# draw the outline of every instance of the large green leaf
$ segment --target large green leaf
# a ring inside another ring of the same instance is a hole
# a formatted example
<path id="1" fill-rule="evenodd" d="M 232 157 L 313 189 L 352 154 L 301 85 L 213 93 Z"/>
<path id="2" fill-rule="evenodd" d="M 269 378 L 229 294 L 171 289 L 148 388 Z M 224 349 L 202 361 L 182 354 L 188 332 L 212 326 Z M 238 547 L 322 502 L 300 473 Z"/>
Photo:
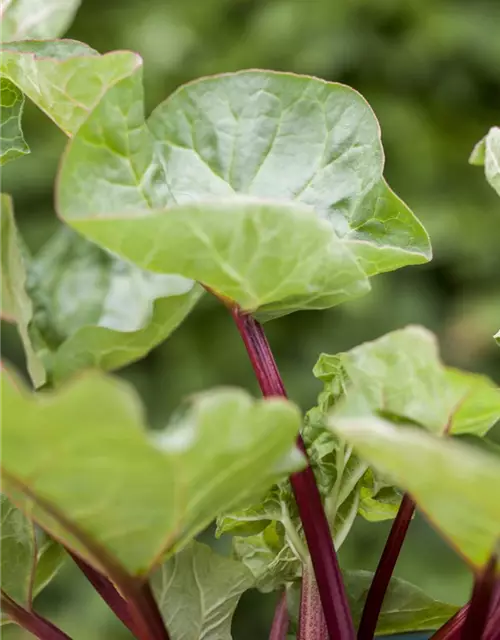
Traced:
<path id="1" fill-rule="evenodd" d="M 33 599 L 46 585 L 52 578 L 60 567 L 65 557 L 62 547 L 37 530 L 34 524 L 4 496 L 0 493 L 0 505 L 1 527 L 0 540 L 1 562 L 1 587 L 3 591 L 19 604 L 27 608 L 31 607 Z"/>
<path id="2" fill-rule="evenodd" d="M 392 332 L 372 342 L 368 342 L 337 356 L 322 355 L 315 368 L 315 375 L 326 381 L 337 378 L 342 371 L 342 385 L 347 392 L 337 408 L 338 414 L 357 416 L 377 414 L 417 424 L 433 432 L 457 434 L 470 433 L 483 436 L 500 418 L 500 390 L 486 377 L 445 367 L 440 360 L 435 336 L 422 327 L 409 326 L 404 329 Z"/>
<path id="3" fill-rule="evenodd" d="M 332 413 L 329 422 L 331 429 L 354 447 L 360 456 L 389 478 L 402 489 L 409 492 L 416 501 L 418 506 L 459 552 L 476 567 L 481 567 L 486 563 L 500 540 L 500 457 L 451 438 L 442 438 L 418 428 L 395 426 L 384 420 L 374 417 L 345 418 Z"/>
<path id="4" fill-rule="evenodd" d="M 231 640 L 231 624 L 233 615 L 241 595 L 253 585 L 254 581 L 251 573 L 242 563 L 216 554 L 206 545 L 194 542 L 166 562 L 152 575 L 151 582 L 154 593 L 167 627 L 171 640 Z"/>
<path id="5" fill-rule="evenodd" d="M 0 166 L 22 155 L 29 153 L 29 148 L 24 138 L 21 127 L 21 119 L 24 103 L 24 96 L 15 85 L 5 78 L 1 77 L 0 80 Z"/>
<path id="6" fill-rule="evenodd" d="M 484 167 L 486 179 L 496 192 L 500 195 L 500 127 L 495 126 L 490 129 L 488 133 L 481 141 L 477 143 L 471 154 L 469 161 L 471 164 Z"/>
<path id="7" fill-rule="evenodd" d="M 438 628 L 452 617 L 458 610 L 457 606 L 435 600 L 428 596 L 419 588 L 404 580 L 392 577 L 384 599 L 376 631 L 376 636 L 431 630 Z M 367 594 L 373 578 L 373 573 L 359 570 L 351 570 L 342 572 L 351 611 L 356 627 L 360 620 Z M 287 600 L 291 623 L 291 630 L 297 630 L 300 601 L 300 584 L 296 583 L 287 590 Z"/>
<path id="8" fill-rule="evenodd" d="M 2 459 L 3 488 L 12 501 L 55 537 L 93 564 L 110 573 L 116 565 L 131 574 L 145 575 L 165 554 L 186 543 L 220 513 L 239 508 L 267 490 L 275 482 L 303 465 L 303 460 L 294 444 L 300 424 L 300 416 L 296 407 L 282 399 L 254 401 L 244 392 L 230 389 L 204 393 L 194 398 L 191 408 L 162 433 L 149 434 L 145 431 L 142 410 L 135 393 L 123 382 L 96 372 L 83 375 L 57 392 L 28 394 L 19 381 L 14 382 L 3 372 L 2 377 L 3 392 Z"/>
<path id="9" fill-rule="evenodd" d="M 426 261 L 431 256 L 427 236 L 411 212 L 391 193 L 382 178 L 383 157 L 377 120 L 363 98 L 349 88 L 311 78 L 270 72 L 242 72 L 197 81 L 182 88 L 155 110 L 146 124 L 144 119 L 142 83 L 139 70 L 109 90 L 72 140 L 62 166 L 58 191 L 58 209 L 63 218 L 87 236 L 147 269 L 177 272 L 200 281 L 249 310 L 259 309 L 269 317 L 300 308 L 325 308 L 364 292 L 368 289 L 364 268 L 369 275 L 408 264 Z"/>
<path id="10" fill-rule="evenodd" d="M 64 33 L 71 23 L 82 0 L 41 0 L 3 0 L 0 12 L 0 37 L 2 41 L 15 41 L 36 38 L 51 38 L 56 37 Z"/>
<path id="11" fill-rule="evenodd" d="M 199 298 L 202 290 L 194 282 L 179 276 L 147 272 L 106 252 L 69 229 L 62 229 L 48 243 L 30 264 L 28 288 L 34 307 L 32 334 L 51 380 L 58 383 L 79 369 L 93 367 L 105 370 L 115 369 L 141 357 L 166 338 L 184 319 Z"/>
<path id="12" fill-rule="evenodd" d="M 46 380 L 46 373 L 41 360 L 34 350 L 28 330 L 33 317 L 33 304 L 26 290 L 26 284 L 27 252 L 21 242 L 15 224 L 11 198 L 5 194 L 0 194 L 1 233 L 0 237 L 1 247 L 0 263 L 1 267 L 1 310 L 3 318 L 16 323 L 25 349 L 29 373 L 36 386 L 42 385 Z"/>

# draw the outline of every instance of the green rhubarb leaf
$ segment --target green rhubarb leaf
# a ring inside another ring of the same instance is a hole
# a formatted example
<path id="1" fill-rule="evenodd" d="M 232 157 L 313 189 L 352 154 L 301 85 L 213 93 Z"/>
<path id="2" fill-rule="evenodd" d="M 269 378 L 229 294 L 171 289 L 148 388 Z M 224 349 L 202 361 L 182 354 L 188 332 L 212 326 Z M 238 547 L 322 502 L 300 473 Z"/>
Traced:
<path id="1" fill-rule="evenodd" d="M 40 386 L 46 382 L 46 373 L 41 360 L 36 353 L 29 334 L 29 326 L 33 317 L 33 304 L 26 291 L 27 269 L 29 265 L 29 257 L 16 229 L 11 198 L 5 194 L 0 194 L 1 204 L 0 210 L 1 220 L 1 254 L 0 258 L 1 270 L 1 305 L 2 317 L 6 320 L 16 323 L 26 354 L 28 370 L 35 385 Z"/>
<path id="2" fill-rule="evenodd" d="M 342 417 L 333 413 L 329 420 L 330 429 L 354 447 L 357 453 L 376 469 L 403 490 L 407 491 L 416 501 L 417 505 L 435 526 L 462 555 L 475 567 L 482 567 L 489 559 L 500 539 L 500 457 L 451 438 L 441 438 L 420 428 L 395 426 L 384 420 L 374 417 Z"/>
<path id="3" fill-rule="evenodd" d="M 472 152 L 469 161 L 472 165 L 484 166 L 485 175 L 488 182 L 496 192 L 500 195 L 500 127 L 495 126 L 490 129 L 488 133 L 481 141 L 477 143 Z"/>
<path id="4" fill-rule="evenodd" d="M 31 608 L 34 599 L 56 574 L 65 558 L 64 551 L 60 545 L 49 538 L 42 532 L 18 509 L 4 495 L 0 494 L 1 533 L 0 538 L 1 564 L 1 589 L 11 598 L 25 608 Z M 9 622 L 7 618 L 2 618 L 2 623 Z"/>
<path id="5" fill-rule="evenodd" d="M 2 41 L 16 41 L 37 38 L 43 39 L 56 37 L 64 33 L 71 23 L 82 0 L 42 0 L 3 0 L 0 10 L 1 27 L 0 32 Z"/>
<path id="6" fill-rule="evenodd" d="M 251 573 L 241 562 L 215 554 L 207 545 L 194 542 L 164 563 L 151 577 L 151 583 L 155 597 L 167 627 L 171 640 L 231 640 L 231 625 L 234 612 L 242 594 L 253 586 L 254 581 Z"/>
<path id="7" fill-rule="evenodd" d="M 192 281 L 179 276 L 147 272 L 105 251 L 65 227 L 57 232 L 32 262 L 27 288 L 33 302 L 34 313 L 31 332 L 52 381 L 58 383 L 83 368 L 116 369 L 143 356 L 172 333 L 190 311 L 201 295 L 201 288 Z"/>
<path id="8" fill-rule="evenodd" d="M 365 473 L 360 484 L 360 495 L 358 513 L 365 519 L 372 522 L 376 522 L 395 518 L 399 509 L 402 497 L 400 492 L 389 482 L 383 479 L 370 468 Z"/>
<path id="9" fill-rule="evenodd" d="M 445 367 L 440 360 L 436 341 L 434 335 L 420 327 L 410 326 L 404 329 L 392 332 L 372 342 L 368 342 L 347 352 L 335 356 L 321 355 L 315 369 L 316 376 L 326 380 L 338 376 L 339 368 L 343 373 L 343 384 L 346 389 L 345 398 L 340 401 L 336 409 L 339 415 L 351 416 L 381 415 L 397 421 L 404 421 L 416 424 L 436 433 L 450 433 L 455 435 L 467 433 L 483 435 L 500 419 L 500 390 L 487 377 Z"/>
<path id="10" fill-rule="evenodd" d="M 61 169 L 58 192 L 58 211 L 67 222 L 93 240 L 149 270 L 176 272 L 201 282 L 247 309 L 269 318 L 302 308 L 326 308 L 368 291 L 367 275 L 430 259 L 428 236 L 411 212 L 390 191 L 382 178 L 383 158 L 378 123 L 364 99 L 348 87 L 290 74 L 250 71 L 204 79 L 182 87 L 154 111 L 146 124 L 144 119 L 142 83 L 139 70 L 111 87 L 72 140 Z"/>
<path id="11" fill-rule="evenodd" d="M 2 46 L 0 61 L 0 75 L 12 82 L 69 136 L 74 134 L 99 102 L 108 89 L 121 79 L 130 75 L 142 62 L 137 54 L 122 51 L 101 55 L 86 45 L 72 40 L 36 41 L 10 42 Z M 108 142 L 113 145 L 111 137 Z"/>
<path id="12" fill-rule="evenodd" d="M 167 554 L 183 546 L 221 513 L 243 507 L 291 472 L 303 467 L 303 459 L 294 444 L 301 421 L 298 409 L 289 402 L 281 399 L 255 401 L 242 391 L 228 389 L 204 393 L 194 398 L 189 409 L 163 432 L 149 433 L 145 430 L 143 412 L 135 392 L 124 382 L 97 372 L 83 374 L 55 392 L 28 393 L 17 379 L 14 383 L 4 371 L 2 377 L 3 424 L 2 433 L 2 463 L 3 489 L 12 501 L 53 536 L 95 566 L 110 574 L 117 566 L 132 575 L 145 575 Z"/>
<path id="13" fill-rule="evenodd" d="M 29 148 L 24 138 L 21 126 L 21 120 L 24 103 L 24 96 L 15 85 L 5 78 L 0 77 L 0 166 L 22 155 L 29 153 Z"/>

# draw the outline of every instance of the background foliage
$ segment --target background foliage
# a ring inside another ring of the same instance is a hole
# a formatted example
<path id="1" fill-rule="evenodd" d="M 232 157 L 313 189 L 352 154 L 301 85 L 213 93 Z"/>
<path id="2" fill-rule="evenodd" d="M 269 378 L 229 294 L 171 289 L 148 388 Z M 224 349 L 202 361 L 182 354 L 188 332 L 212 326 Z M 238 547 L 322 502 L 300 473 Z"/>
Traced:
<path id="1" fill-rule="evenodd" d="M 437 333 L 446 363 L 491 375 L 499 382 L 498 349 L 491 337 L 498 328 L 500 313 L 498 240 L 500 229 L 498 195 L 485 183 L 483 172 L 466 164 L 473 146 L 497 120 L 500 83 L 499 3 L 494 0 L 413 0 L 403 3 L 393 0 L 217 0 L 85 1 L 68 35 L 102 51 L 133 48 L 144 57 L 147 113 L 182 83 L 207 74 L 257 67 L 311 74 L 352 85 L 370 101 L 381 123 L 387 159 L 386 178 L 427 227 L 433 243 L 434 260 L 429 264 L 376 277 L 371 295 L 329 311 L 296 313 L 268 324 L 268 334 L 291 397 L 307 410 L 314 402 L 319 386 L 310 371 L 321 351 L 335 353 L 410 323 L 421 323 Z M 207 295 L 180 329 L 145 359 L 122 372 L 136 384 L 148 408 L 152 424 L 160 428 L 182 396 L 218 384 L 240 385 L 258 393 L 244 351 L 226 311 Z M 25 115 L 25 132 L 33 153 L 5 167 L 3 190 L 13 195 L 20 230 L 33 251 L 42 246 L 59 224 L 53 214 L 52 195 L 57 163 L 67 139 L 28 102 Z M 470 588 L 469 573 L 422 520 L 415 521 L 395 573 L 426 589 L 431 596 L 462 604 Z M 69 566 L 39 600 L 39 606 L 79 640 L 103 637 L 117 640 L 128 637 L 76 570 Z M 342 549 L 341 561 L 345 567 L 369 569 L 376 565 L 389 523 L 371 524 L 359 521 Z M 263 638 L 273 607 L 273 598 L 250 593 L 245 595 L 235 617 L 235 639 Z M 2 335 L 3 356 L 22 367 L 24 357 L 14 328 L 4 325 Z M 11 628 L 4 637 L 21 638 L 23 633 Z"/>

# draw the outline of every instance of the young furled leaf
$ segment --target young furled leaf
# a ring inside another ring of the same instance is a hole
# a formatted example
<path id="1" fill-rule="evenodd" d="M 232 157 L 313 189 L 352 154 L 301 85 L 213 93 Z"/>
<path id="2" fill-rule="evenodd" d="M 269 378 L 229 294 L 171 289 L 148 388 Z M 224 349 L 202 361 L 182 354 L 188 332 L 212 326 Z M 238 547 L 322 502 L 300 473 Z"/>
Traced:
<path id="1" fill-rule="evenodd" d="M 36 528 L 34 524 L 2 494 L 0 494 L 1 531 L 0 538 L 1 564 L 0 580 L 2 591 L 20 605 L 26 608 L 31 608 L 33 600 L 36 596 L 50 581 L 61 566 L 65 558 L 65 554 L 63 548 Z M 9 622 L 8 618 L 2 618 L 2 623 Z"/>
<path id="2" fill-rule="evenodd" d="M 469 159 L 470 164 L 480 166 L 484 166 L 485 175 L 487 180 L 494 190 L 500 195 L 500 127 L 495 126 L 491 128 L 484 138 L 476 144 Z"/>
<path id="3" fill-rule="evenodd" d="M 165 562 L 151 575 L 151 584 L 159 607 L 166 624 L 171 640 L 231 640 L 231 624 L 233 615 L 241 595 L 247 590 L 254 586 L 254 580 L 249 570 L 240 562 L 218 555 L 206 545 L 192 541 L 188 546 Z"/>
<path id="4" fill-rule="evenodd" d="M 35 386 L 42 386 L 46 380 L 46 373 L 42 362 L 34 349 L 29 332 L 29 327 L 33 318 L 33 303 L 26 291 L 27 269 L 29 262 L 27 251 L 22 243 L 17 231 L 13 214 L 11 198 L 5 194 L 0 194 L 1 233 L 0 237 L 1 247 L 0 263 L 1 267 L 1 307 L 2 318 L 8 321 L 16 323 L 26 353 L 27 367 Z"/>
<path id="5" fill-rule="evenodd" d="M 329 419 L 329 425 L 333 432 L 351 444 L 359 455 L 403 490 L 407 491 L 416 502 L 418 507 L 457 550 L 475 567 L 480 568 L 486 564 L 495 550 L 500 538 L 500 456 L 479 449 L 452 438 L 442 438 L 418 428 L 395 426 L 377 417 L 347 417 L 333 413 Z"/>
<path id="6" fill-rule="evenodd" d="M 0 12 L 0 37 L 2 42 L 23 40 L 35 38 L 45 39 L 57 37 L 65 32 L 71 23 L 82 0 L 45 0 L 41 2 L 37 0 L 3 0 Z"/>
<path id="7" fill-rule="evenodd" d="M 242 391 L 228 389 L 204 393 L 195 398 L 189 411 L 163 432 L 147 434 L 137 396 L 127 384 L 99 373 L 86 373 L 55 392 L 28 394 L 19 381 L 14 384 L 4 372 L 2 376 L 3 391 L 2 467 L 3 489 L 12 501 L 51 534 L 90 563 L 108 573 L 119 571 L 134 575 L 146 575 L 165 555 L 183 546 L 222 512 L 240 508 L 268 490 L 274 483 L 303 466 L 303 459 L 295 445 L 300 422 L 299 411 L 289 402 L 280 398 L 255 401 Z"/>

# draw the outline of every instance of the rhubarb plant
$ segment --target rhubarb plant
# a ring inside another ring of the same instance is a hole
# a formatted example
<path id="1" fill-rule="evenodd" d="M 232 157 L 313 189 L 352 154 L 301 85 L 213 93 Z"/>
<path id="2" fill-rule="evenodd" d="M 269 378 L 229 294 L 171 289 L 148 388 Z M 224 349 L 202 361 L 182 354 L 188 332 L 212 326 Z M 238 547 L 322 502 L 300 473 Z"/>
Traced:
<path id="1" fill-rule="evenodd" d="M 21 160 L 30 150 L 22 130 L 23 101 L 30 100 L 69 138 L 54 187 L 54 207 L 62 225 L 40 251 L 32 256 L 16 226 L 11 198 L 2 194 L 2 316 L 17 326 L 25 351 L 30 384 L 6 362 L 2 371 L 2 623 L 14 622 L 44 640 L 70 637 L 37 611 L 35 598 L 66 562 L 73 561 L 119 619 L 138 640 L 226 640 L 231 637 L 231 620 L 241 595 L 250 588 L 280 592 L 270 638 L 369 640 L 376 635 L 438 629 L 434 637 L 493 640 L 500 620 L 500 590 L 496 569 L 500 535 L 500 457 L 497 446 L 485 437 L 500 417 L 500 391 L 489 378 L 443 365 L 435 338 L 425 328 L 410 326 L 340 354 L 321 354 L 312 373 L 323 385 L 317 404 L 303 416 L 287 395 L 262 324 L 294 311 L 326 309 L 368 293 L 372 276 L 430 260 L 430 242 L 424 227 L 384 180 L 380 127 L 367 101 L 352 88 L 311 77 L 262 70 L 242 71 L 197 80 L 182 87 L 145 117 L 141 57 L 130 51 L 99 53 L 84 43 L 58 39 L 77 9 L 78 1 L 50 2 L 37 14 L 31 1 L 2 4 L 3 41 L 0 65 L 2 163 Z M 187 318 L 202 294 L 211 295 L 227 307 L 245 346 L 264 398 L 258 400 L 236 387 L 207 390 L 187 400 L 159 431 L 150 429 L 136 391 L 110 372 L 145 356 Z M 419 509 L 476 574 L 471 602 L 463 608 L 435 600 L 411 584 L 391 576 L 415 509 Z M 377 571 L 342 571 L 336 556 L 358 516 L 370 522 L 395 520 Z M 488 180 L 498 188 L 498 136 L 494 128 L 474 151 L 475 162 L 484 162 Z M 220 555 L 196 537 L 214 522 L 217 536 L 231 539 L 232 557 Z"/>

